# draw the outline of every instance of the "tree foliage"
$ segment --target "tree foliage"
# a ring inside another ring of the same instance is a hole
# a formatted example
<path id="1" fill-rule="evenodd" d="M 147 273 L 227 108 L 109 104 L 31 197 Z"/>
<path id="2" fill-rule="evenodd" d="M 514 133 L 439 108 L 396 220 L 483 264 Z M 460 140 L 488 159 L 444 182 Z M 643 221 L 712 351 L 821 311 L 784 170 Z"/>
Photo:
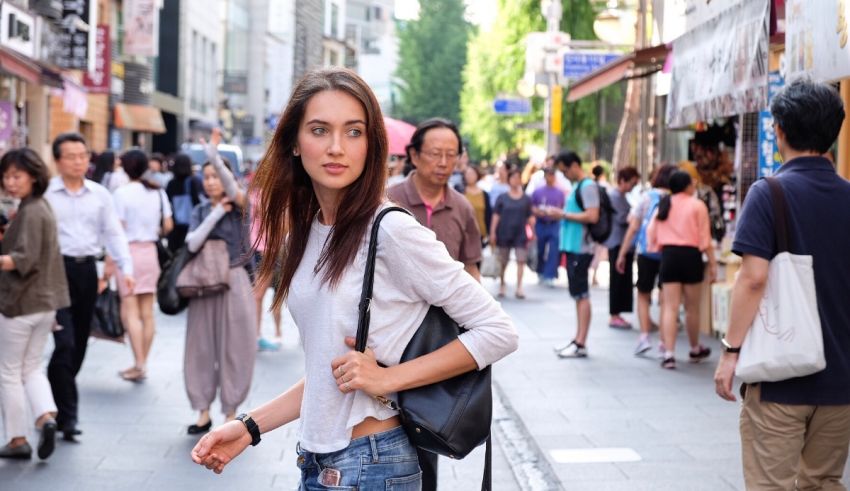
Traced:
<path id="1" fill-rule="evenodd" d="M 420 2 L 419 19 L 399 25 L 399 64 L 396 71 L 398 82 L 399 101 L 395 108 L 394 116 L 415 124 L 432 117 L 443 117 L 458 122 L 460 115 L 460 95 L 462 84 L 461 75 L 467 60 L 467 44 L 472 26 L 464 19 L 465 8 L 463 0 L 429 0 Z"/>
<path id="2" fill-rule="evenodd" d="M 499 0 L 497 18 L 491 30 L 477 32 L 469 42 L 468 62 L 464 71 L 464 84 L 461 96 L 461 117 L 463 133 L 469 138 L 474 157 L 492 158 L 530 143 L 544 146 L 544 132 L 540 130 L 517 129 L 517 123 L 543 121 L 545 99 L 533 97 L 533 110 L 529 116 L 501 116 L 493 113 L 493 99 L 503 95 L 516 95 L 518 82 L 522 79 L 525 67 L 525 38 L 528 33 L 545 30 L 545 20 L 542 15 L 539 0 Z M 598 97 L 589 97 L 574 103 L 564 103 L 562 118 L 564 130 L 560 138 L 562 145 L 585 152 L 602 131 L 610 132 L 610 128 L 599 128 L 599 98 L 604 98 L 608 104 L 615 104 L 622 100 L 620 88 L 613 87 L 606 90 Z M 570 33 L 575 40 L 594 40 L 593 23 L 596 13 L 593 3 L 589 0 L 562 0 L 563 8 L 561 30 Z"/>

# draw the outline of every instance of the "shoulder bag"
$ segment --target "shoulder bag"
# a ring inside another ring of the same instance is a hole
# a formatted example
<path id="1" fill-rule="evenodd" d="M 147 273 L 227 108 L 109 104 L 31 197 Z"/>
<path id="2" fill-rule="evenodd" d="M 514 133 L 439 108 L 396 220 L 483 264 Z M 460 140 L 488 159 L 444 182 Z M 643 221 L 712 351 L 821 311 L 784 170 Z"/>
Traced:
<path id="1" fill-rule="evenodd" d="M 161 312 L 167 315 L 176 315 L 185 309 L 188 305 L 188 300 L 180 295 L 177 289 L 177 279 L 183 269 L 186 265 L 195 255 L 188 250 L 188 246 L 184 245 L 175 253 L 162 269 L 160 276 L 157 283 L 157 302 Z"/>
<path id="2" fill-rule="evenodd" d="M 177 277 L 176 284 L 177 293 L 182 297 L 190 299 L 215 295 L 225 292 L 229 289 L 229 256 L 226 241 L 217 239 L 212 239 L 205 242 L 200 250 L 184 266 Z"/>
<path id="3" fill-rule="evenodd" d="M 474 370 L 437 383 L 399 392 L 397 402 L 381 397 L 376 398 L 382 403 L 399 412 L 403 427 L 412 444 L 419 448 L 455 459 L 463 458 L 480 445 L 486 442 L 485 466 L 482 490 L 491 490 L 491 449 L 490 432 L 492 413 L 491 370 L 489 366 L 481 370 Z M 401 359 L 402 363 L 430 353 L 455 340 L 465 330 L 455 322 L 439 307 L 431 306 L 425 318 L 404 351 Z M 387 213 L 395 211 L 411 214 L 398 206 L 382 209 L 375 219 L 372 226 L 359 310 L 359 317 L 355 349 L 361 352 L 365 351 L 370 322 L 370 308 L 373 290 L 378 233 L 380 222 Z"/>
<path id="4" fill-rule="evenodd" d="M 813 257 L 809 255 L 796 255 L 789 252 L 789 236 L 788 213 L 783 189 L 777 178 L 767 178 L 773 202 L 775 229 L 778 253 L 770 262 L 766 290 L 755 318 L 742 345 L 735 374 L 745 383 L 772 382 L 810 375 L 824 369 L 826 365 L 821 324 L 819 316 L 813 268 Z"/>
<path id="5" fill-rule="evenodd" d="M 160 228 L 159 235 L 156 241 L 157 252 L 159 264 L 161 269 L 167 264 L 172 257 L 173 254 L 163 242 L 162 232 L 164 229 L 164 209 L 163 192 L 158 189 L 157 192 L 159 197 L 160 211 Z"/>

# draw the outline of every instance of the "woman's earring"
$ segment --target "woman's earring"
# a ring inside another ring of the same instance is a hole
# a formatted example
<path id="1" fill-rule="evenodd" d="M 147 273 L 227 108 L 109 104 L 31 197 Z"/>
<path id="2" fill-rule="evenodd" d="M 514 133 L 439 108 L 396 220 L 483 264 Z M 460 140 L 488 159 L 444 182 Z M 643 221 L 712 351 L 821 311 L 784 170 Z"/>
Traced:
<path id="1" fill-rule="evenodd" d="M 297 157 L 300 156 L 299 152 L 297 150 L 293 149 L 292 154 L 293 152 L 293 156 Z"/>

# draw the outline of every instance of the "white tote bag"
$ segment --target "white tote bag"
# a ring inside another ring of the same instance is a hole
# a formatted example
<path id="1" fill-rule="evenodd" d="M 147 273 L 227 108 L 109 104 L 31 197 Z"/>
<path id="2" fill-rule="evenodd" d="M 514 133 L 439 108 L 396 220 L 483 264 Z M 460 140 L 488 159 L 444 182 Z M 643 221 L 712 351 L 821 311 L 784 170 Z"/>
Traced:
<path id="1" fill-rule="evenodd" d="M 826 366 L 823 343 L 823 337 L 817 304 L 813 265 L 813 257 L 809 255 L 795 255 L 788 252 L 788 237 L 787 210 L 781 186 L 774 178 L 768 178 L 774 205 L 775 224 L 779 253 L 770 263 L 766 290 L 753 323 L 742 345 L 735 374 L 746 383 L 779 381 L 809 375 L 823 370 Z"/>
<path id="2" fill-rule="evenodd" d="M 480 273 L 482 277 L 499 278 L 501 273 L 501 264 L 492 246 L 485 248 L 481 263 Z"/>

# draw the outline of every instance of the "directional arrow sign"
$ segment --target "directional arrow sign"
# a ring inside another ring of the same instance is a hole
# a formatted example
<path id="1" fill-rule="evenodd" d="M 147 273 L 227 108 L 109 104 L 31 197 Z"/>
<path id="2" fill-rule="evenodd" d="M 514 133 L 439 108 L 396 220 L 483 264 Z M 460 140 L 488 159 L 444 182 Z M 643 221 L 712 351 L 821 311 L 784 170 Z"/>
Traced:
<path id="1" fill-rule="evenodd" d="M 527 99 L 518 99 L 500 98 L 494 100 L 493 105 L 494 113 L 502 115 L 520 115 L 529 114 L 531 111 L 531 102 Z"/>
<path id="2" fill-rule="evenodd" d="M 620 57 L 619 53 L 594 52 L 588 51 L 570 51 L 564 54 L 563 73 L 564 77 L 570 79 L 578 79 L 583 77 L 603 66 Z"/>

